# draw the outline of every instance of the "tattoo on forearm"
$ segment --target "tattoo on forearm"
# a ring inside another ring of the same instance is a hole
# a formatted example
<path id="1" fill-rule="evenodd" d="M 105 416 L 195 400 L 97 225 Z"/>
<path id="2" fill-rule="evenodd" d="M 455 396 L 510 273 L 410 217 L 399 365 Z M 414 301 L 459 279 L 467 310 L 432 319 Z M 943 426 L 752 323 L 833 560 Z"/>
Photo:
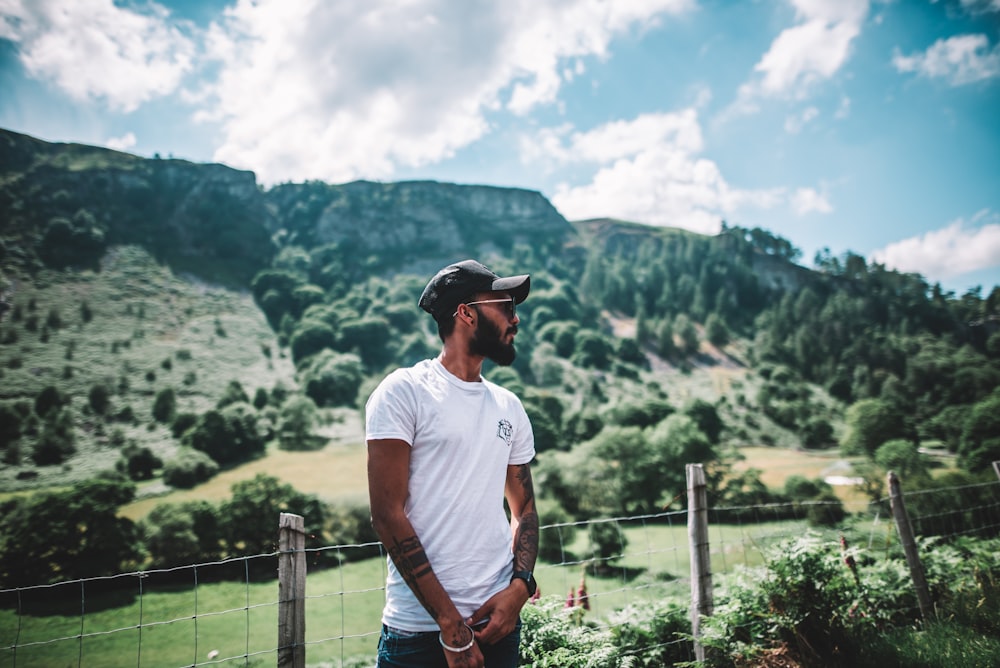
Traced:
<path id="1" fill-rule="evenodd" d="M 432 569 L 425 551 L 417 536 L 413 536 L 402 540 L 394 539 L 393 545 L 389 549 L 389 554 L 397 569 L 415 595 L 424 607 L 432 616 L 436 617 L 435 611 L 422 592 L 418 582 L 419 578 L 431 573 Z"/>
<path id="2" fill-rule="evenodd" d="M 523 514 L 519 522 L 513 548 L 515 569 L 519 571 L 532 570 L 537 556 L 539 529 L 539 522 L 537 514 L 532 507 L 532 510 Z"/>
<path id="3" fill-rule="evenodd" d="M 523 506 L 521 515 L 519 519 L 513 546 L 515 570 L 533 570 L 534 564 L 537 557 L 539 534 L 539 522 L 534 500 L 533 487 L 529 465 L 525 464 L 519 466 L 516 473 L 516 479 L 523 491 Z"/>

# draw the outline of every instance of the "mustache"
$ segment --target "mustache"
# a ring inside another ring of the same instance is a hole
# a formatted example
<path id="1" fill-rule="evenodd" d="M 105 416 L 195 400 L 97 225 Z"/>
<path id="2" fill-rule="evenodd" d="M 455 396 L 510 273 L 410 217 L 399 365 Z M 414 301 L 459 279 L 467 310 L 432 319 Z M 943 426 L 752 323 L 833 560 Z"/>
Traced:
<path id="1" fill-rule="evenodd" d="M 518 332 L 518 328 L 516 325 L 509 328 L 508 327 L 506 334 L 516 335 Z"/>

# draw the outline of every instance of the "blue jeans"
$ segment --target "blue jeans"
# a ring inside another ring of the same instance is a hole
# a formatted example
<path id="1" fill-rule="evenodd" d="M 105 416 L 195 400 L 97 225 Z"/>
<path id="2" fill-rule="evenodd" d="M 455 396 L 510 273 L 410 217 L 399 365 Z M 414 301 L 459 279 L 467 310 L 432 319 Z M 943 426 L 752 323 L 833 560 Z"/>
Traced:
<path id="1" fill-rule="evenodd" d="M 444 650 L 440 644 L 438 632 L 408 632 L 383 625 L 378 647 L 378 654 L 376 668 L 448 668 Z M 480 645 L 480 650 L 484 656 L 486 668 L 514 668 L 518 665 L 521 624 L 519 620 L 513 632 L 493 645 Z"/>

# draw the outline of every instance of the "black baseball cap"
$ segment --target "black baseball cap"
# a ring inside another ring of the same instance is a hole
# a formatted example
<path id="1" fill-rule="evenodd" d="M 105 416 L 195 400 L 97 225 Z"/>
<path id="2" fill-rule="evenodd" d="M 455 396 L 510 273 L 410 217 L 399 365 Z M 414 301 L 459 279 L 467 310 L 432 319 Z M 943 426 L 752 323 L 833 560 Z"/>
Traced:
<path id="1" fill-rule="evenodd" d="M 450 265 L 442 269 L 429 281 L 422 294 L 418 303 L 421 308 L 432 315 L 437 320 L 451 316 L 459 305 L 476 293 L 496 291 L 510 293 L 517 305 L 525 300 L 530 290 L 530 275 L 522 275 L 504 278 L 497 275 L 481 263 L 470 259 Z"/>

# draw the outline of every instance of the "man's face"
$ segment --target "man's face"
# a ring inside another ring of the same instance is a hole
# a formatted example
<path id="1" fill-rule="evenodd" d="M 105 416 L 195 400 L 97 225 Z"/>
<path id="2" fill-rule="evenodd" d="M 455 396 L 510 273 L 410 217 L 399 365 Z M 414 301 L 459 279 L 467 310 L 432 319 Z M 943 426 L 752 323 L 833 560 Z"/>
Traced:
<path id="1" fill-rule="evenodd" d="M 504 314 L 502 309 L 495 308 L 494 304 L 475 305 L 479 316 L 475 332 L 469 343 L 469 349 L 471 354 L 484 356 L 500 366 L 510 366 L 516 358 L 516 352 L 513 342 L 514 336 L 517 332 L 517 319 L 511 320 Z"/>

